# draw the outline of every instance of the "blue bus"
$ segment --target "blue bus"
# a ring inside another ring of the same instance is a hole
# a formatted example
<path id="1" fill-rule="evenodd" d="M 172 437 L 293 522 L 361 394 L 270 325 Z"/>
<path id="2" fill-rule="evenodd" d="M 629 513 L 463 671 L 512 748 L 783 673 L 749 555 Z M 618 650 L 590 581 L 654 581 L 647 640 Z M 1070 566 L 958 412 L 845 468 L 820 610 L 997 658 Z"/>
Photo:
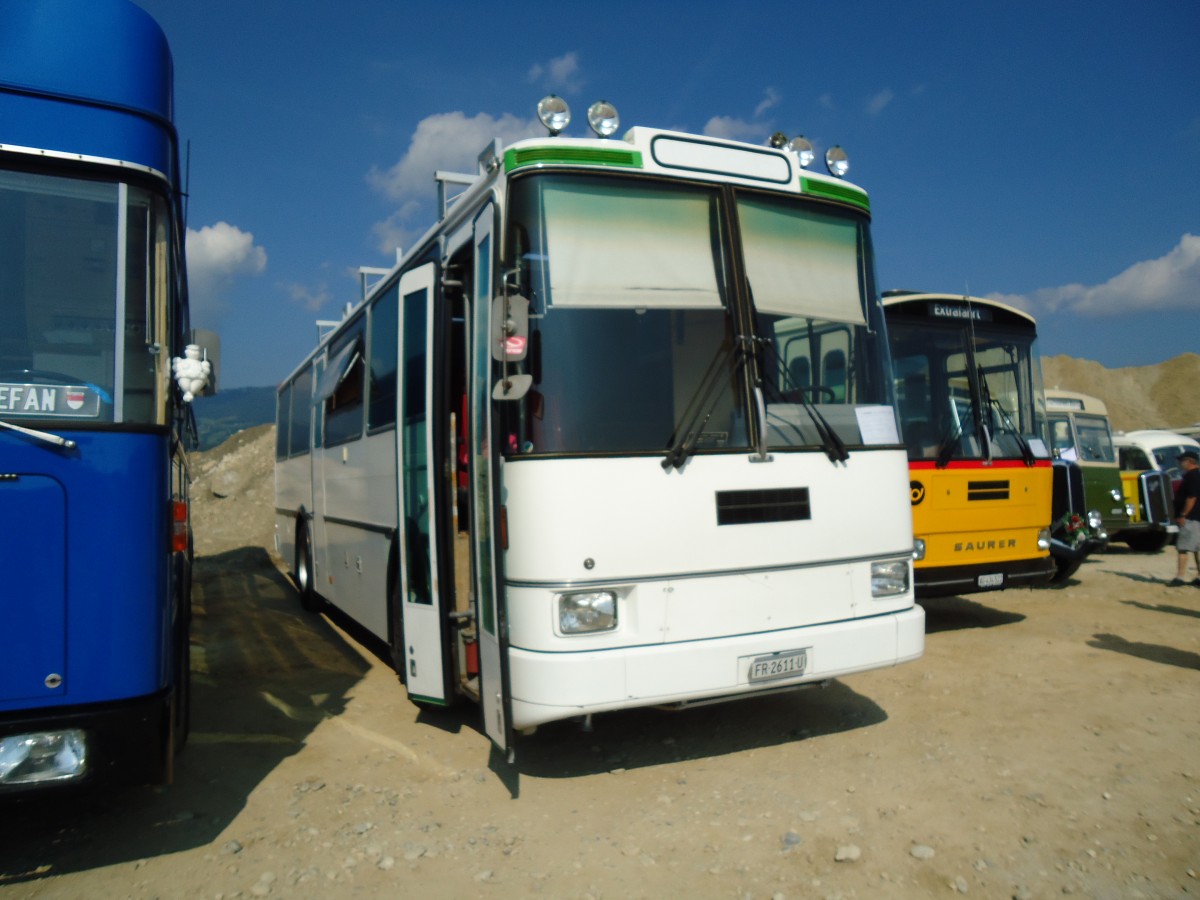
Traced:
<path id="1" fill-rule="evenodd" d="M 62 785 L 107 781 L 166 782 L 188 729 L 191 545 L 185 444 L 195 436 L 195 418 L 172 374 L 180 359 L 201 355 L 188 320 L 179 142 L 173 122 L 173 62 L 158 23 L 129 0 L 0 0 L 0 596 L 0 795 Z"/>

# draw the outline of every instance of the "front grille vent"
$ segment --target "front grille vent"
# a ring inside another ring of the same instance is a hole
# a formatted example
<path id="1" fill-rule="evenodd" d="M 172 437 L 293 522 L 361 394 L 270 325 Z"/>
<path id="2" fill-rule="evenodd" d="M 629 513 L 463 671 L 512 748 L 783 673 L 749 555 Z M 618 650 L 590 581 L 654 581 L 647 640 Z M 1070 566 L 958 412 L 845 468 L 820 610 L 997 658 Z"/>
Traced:
<path id="1" fill-rule="evenodd" d="M 1165 524 L 1170 522 L 1173 510 L 1173 498 L 1167 477 L 1160 471 L 1145 471 L 1139 477 L 1143 520 L 1148 522 Z"/>
<path id="2" fill-rule="evenodd" d="M 1005 480 L 991 480 L 987 481 L 968 481 L 967 501 L 1005 500 L 1009 499 L 1009 482 Z"/>
<path id="3" fill-rule="evenodd" d="M 721 491 L 716 494 L 717 517 L 718 525 L 730 525 L 808 520 L 811 516 L 808 487 L 755 490 Z"/>

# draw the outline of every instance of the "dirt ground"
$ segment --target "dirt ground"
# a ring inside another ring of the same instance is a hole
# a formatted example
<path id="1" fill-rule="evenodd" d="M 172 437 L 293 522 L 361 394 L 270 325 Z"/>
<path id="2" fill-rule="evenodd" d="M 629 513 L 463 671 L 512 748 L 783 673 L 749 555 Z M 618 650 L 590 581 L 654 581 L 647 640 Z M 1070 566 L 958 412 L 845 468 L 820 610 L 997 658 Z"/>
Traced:
<path id="1" fill-rule="evenodd" d="M 473 707 L 421 713 L 406 700 L 393 672 L 326 618 L 302 612 L 290 584 L 265 548 L 250 545 L 199 557 L 196 599 L 193 732 L 170 789 L 134 788 L 0 806 L 0 898 L 21 898 L 479 897 L 658 898 L 669 896 L 765 898 L 977 895 L 985 897 L 1184 897 L 1200 891 L 1200 588 L 1168 588 L 1175 551 L 1147 556 L 1116 550 L 1089 560 L 1065 588 L 1009 591 L 927 602 L 928 636 L 924 659 L 815 689 L 674 713 L 648 710 L 597 717 L 590 734 L 571 722 L 544 728 L 520 742 L 512 767 L 492 751 Z"/>

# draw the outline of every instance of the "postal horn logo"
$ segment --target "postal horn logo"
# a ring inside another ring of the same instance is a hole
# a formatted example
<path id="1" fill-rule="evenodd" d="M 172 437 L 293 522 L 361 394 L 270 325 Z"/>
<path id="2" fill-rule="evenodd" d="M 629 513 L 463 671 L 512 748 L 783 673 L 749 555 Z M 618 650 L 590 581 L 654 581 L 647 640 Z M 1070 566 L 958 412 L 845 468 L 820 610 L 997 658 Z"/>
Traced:
<path id="1" fill-rule="evenodd" d="M 920 481 L 910 481 L 910 499 L 913 506 L 919 505 L 923 500 L 925 496 L 925 487 Z"/>

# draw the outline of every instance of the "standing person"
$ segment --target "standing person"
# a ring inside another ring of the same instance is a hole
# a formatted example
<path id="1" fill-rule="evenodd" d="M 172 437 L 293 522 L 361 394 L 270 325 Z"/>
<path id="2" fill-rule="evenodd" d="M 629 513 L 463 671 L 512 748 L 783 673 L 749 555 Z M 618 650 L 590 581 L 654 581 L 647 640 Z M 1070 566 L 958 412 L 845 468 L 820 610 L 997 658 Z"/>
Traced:
<path id="1" fill-rule="evenodd" d="M 1196 451 L 1188 450 L 1179 455 L 1178 460 L 1183 471 L 1183 479 L 1175 498 L 1177 522 L 1180 528 L 1176 545 L 1178 553 L 1176 577 L 1168 584 L 1173 587 L 1185 585 L 1189 555 L 1193 558 L 1200 574 L 1200 456 Z M 1192 581 L 1193 586 L 1200 587 L 1200 576 Z"/>

